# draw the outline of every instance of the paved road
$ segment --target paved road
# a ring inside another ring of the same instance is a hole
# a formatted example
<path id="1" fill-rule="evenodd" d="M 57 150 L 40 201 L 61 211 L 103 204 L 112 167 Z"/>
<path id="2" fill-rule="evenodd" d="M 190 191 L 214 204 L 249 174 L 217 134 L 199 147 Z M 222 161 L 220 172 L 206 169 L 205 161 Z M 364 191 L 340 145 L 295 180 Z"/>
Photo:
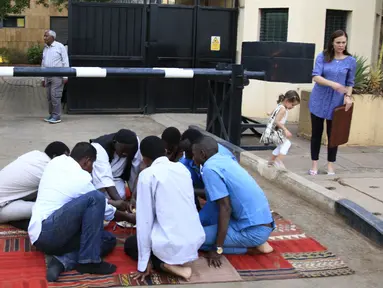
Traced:
<path id="1" fill-rule="evenodd" d="M 327 147 L 322 147 L 319 163 L 320 170 L 320 174 L 316 176 L 311 176 L 307 174 L 311 164 L 310 149 L 309 141 L 295 136 L 292 140 L 292 147 L 284 161 L 287 168 L 288 169 L 330 190 L 337 192 L 343 197 L 353 201 L 383 220 L 383 147 L 340 147 L 335 165 L 336 175 L 332 176 L 326 175 L 326 167 Z M 267 159 L 270 157 L 271 151 L 256 151 L 256 155 Z M 297 125 L 289 125 L 292 131 L 297 131 Z"/>
<path id="2" fill-rule="evenodd" d="M 244 288 L 257 287 L 270 288 L 274 287 L 297 288 L 332 287 L 342 288 L 359 287 L 382 287 L 383 276 L 383 251 L 375 246 L 346 225 L 341 219 L 324 213 L 320 210 L 305 201 L 294 196 L 273 185 L 259 176 L 254 175 L 256 179 L 266 193 L 273 209 L 284 217 L 289 219 L 301 227 L 309 235 L 313 237 L 332 252 L 341 257 L 349 267 L 355 270 L 357 274 L 346 276 L 311 279 L 301 279 L 236 283 L 214 284 L 203 284 L 198 287 L 205 288 L 223 287 L 228 288 L 237 287 Z M 194 287 L 191 285 L 186 285 L 186 287 Z"/>
<path id="3" fill-rule="evenodd" d="M 307 279 L 272 281 L 266 281 L 262 284 L 257 282 L 226 284 L 219 284 L 219 287 L 252 287 L 257 284 L 266 287 L 308 287 L 315 287 L 329 285 L 333 287 L 381 287 L 381 277 L 383 270 L 383 254 L 381 250 L 373 246 L 361 236 L 346 226 L 340 219 L 327 215 L 303 200 L 296 198 L 276 187 L 259 177 L 255 176 L 260 184 L 264 188 L 274 210 L 299 225 L 309 234 L 313 236 L 332 251 L 344 259 L 351 268 L 358 272 L 351 276 L 317 279 L 311 280 Z M 116 130 L 122 127 L 128 127 L 136 131 L 140 137 L 151 135 L 159 135 L 165 127 L 146 116 L 94 116 L 90 115 L 82 116 L 66 116 L 66 121 L 58 125 L 51 125 L 43 122 L 38 116 L 12 116 L 2 115 L 0 121 L 0 148 L 0 166 L 4 165 L 19 155 L 32 149 L 42 149 L 51 141 L 60 139 L 72 146 L 79 141 L 86 141 L 90 138 L 101 134 Z M 200 285 L 204 287 L 211 285 Z"/>
<path id="4" fill-rule="evenodd" d="M 32 87 L 7 88 L 13 91 L 5 93 L 0 84 L 0 146 L 0 168 L 22 153 L 35 149 L 43 149 L 50 141 L 61 140 L 72 146 L 79 141 L 86 141 L 90 138 L 126 127 L 136 131 L 140 137 L 151 135 L 159 135 L 163 130 L 165 125 L 173 125 L 184 129 L 187 123 L 203 125 L 204 116 L 181 115 L 147 116 L 73 115 L 65 116 L 63 124 L 51 125 L 40 121 L 45 114 L 44 97 L 40 88 Z M 351 276 L 313 279 L 304 279 L 272 281 L 198 285 L 200 287 L 252 287 L 256 286 L 269 287 L 362 287 L 382 287 L 383 257 L 382 249 L 376 248 L 356 232 L 351 229 L 340 219 L 326 214 L 304 201 L 275 186 L 255 175 L 256 179 L 264 189 L 270 201 L 272 208 L 286 218 L 291 220 L 302 227 L 305 231 L 343 259 L 357 273 Z M 182 285 L 183 288 L 189 285 Z M 29 93 L 25 91 L 31 89 Z"/>

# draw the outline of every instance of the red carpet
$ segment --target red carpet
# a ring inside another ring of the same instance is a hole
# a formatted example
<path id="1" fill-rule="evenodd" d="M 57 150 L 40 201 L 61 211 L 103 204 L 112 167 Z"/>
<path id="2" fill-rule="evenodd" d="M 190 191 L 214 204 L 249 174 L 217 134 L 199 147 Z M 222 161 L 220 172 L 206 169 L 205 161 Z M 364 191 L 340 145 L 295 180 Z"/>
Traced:
<path id="1" fill-rule="evenodd" d="M 277 227 L 270 238 L 270 243 L 275 251 L 267 255 L 226 255 L 222 268 L 218 270 L 207 266 L 205 259 L 201 258 L 192 264 L 193 270 L 193 275 L 190 283 L 205 283 L 258 280 L 267 280 L 335 276 L 353 274 L 352 270 L 347 267 L 345 263 L 312 238 L 308 237 L 301 229 L 277 214 L 273 214 Z M 38 252 L 31 246 L 26 232 L 21 231 L 7 225 L 0 225 L 0 288 L 78 287 L 94 287 L 135 286 L 144 284 L 138 283 L 129 277 L 130 273 L 136 271 L 136 263 L 123 253 L 123 240 L 135 230 L 119 228 L 113 231 L 114 224 L 110 224 L 107 229 L 114 232 L 119 240 L 116 249 L 107 257 L 107 261 L 115 264 L 118 268 L 114 275 L 98 276 L 86 274 L 82 275 L 72 271 L 62 275 L 57 283 L 47 283 L 45 279 L 45 257 L 42 253 Z M 155 273 L 147 281 L 146 285 L 169 284 L 179 284 L 184 282 L 174 277 Z"/>

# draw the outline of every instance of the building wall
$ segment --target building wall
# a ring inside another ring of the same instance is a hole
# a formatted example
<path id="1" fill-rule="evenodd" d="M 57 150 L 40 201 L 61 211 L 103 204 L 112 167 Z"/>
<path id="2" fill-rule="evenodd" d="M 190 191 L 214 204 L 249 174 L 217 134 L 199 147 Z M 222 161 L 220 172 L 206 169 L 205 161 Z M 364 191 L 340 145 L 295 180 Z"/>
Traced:
<path id="1" fill-rule="evenodd" d="M 368 58 L 369 62 L 375 62 L 377 58 L 380 31 L 382 11 L 382 4 L 383 0 L 323 0 L 319 1 L 311 0 L 240 0 L 240 12 L 238 30 L 237 62 L 240 62 L 241 50 L 241 45 L 242 41 L 259 41 L 260 27 L 260 9 L 265 8 L 289 8 L 288 33 L 288 42 L 316 43 L 316 55 L 323 50 L 324 44 L 326 13 L 326 9 L 343 10 L 352 11 L 347 24 L 347 31 L 349 35 L 349 51 L 354 54 L 360 55 Z M 265 118 L 267 113 L 275 107 L 276 101 L 278 94 L 283 93 L 290 89 L 295 89 L 299 90 L 312 88 L 312 84 L 299 84 L 277 83 L 258 81 L 251 81 L 251 84 L 245 88 L 244 93 L 242 113 L 246 116 L 253 117 L 260 117 Z M 289 121 L 298 121 L 299 117 L 299 109 L 294 109 L 289 115 Z"/>
<path id="2" fill-rule="evenodd" d="M 25 51 L 32 45 L 38 42 L 42 44 L 44 31 L 50 28 L 50 16 L 67 16 L 68 14 L 66 8 L 61 12 L 57 11 L 54 7 L 45 8 L 44 6 L 35 4 L 36 1 L 30 1 L 30 8 L 25 10 L 20 16 L 25 16 L 25 28 L 0 28 L 0 47 L 6 47 L 12 49 L 22 50 Z"/>

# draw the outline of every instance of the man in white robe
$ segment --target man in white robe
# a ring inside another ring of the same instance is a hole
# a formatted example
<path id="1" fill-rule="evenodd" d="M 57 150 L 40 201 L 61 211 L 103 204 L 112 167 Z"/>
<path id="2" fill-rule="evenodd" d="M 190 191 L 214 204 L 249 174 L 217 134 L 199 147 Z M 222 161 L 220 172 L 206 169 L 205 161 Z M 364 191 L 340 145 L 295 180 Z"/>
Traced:
<path id="1" fill-rule="evenodd" d="M 92 175 L 95 188 L 106 193 L 106 197 L 113 200 L 126 200 L 126 182 L 131 190 L 139 172 L 139 167 L 141 163 L 142 159 L 139 149 L 139 140 L 137 136 L 133 131 L 126 129 L 121 129 L 116 133 L 108 134 L 89 141 L 93 144 L 92 145 L 97 151 L 97 158 L 94 164 Z"/>
<path id="2" fill-rule="evenodd" d="M 141 142 L 140 150 L 147 168 L 139 174 L 137 189 L 137 199 L 136 216 L 137 234 L 127 239 L 125 243 L 125 253 L 138 262 L 138 272 L 133 274 L 133 278 L 144 280 L 146 276 L 150 275 L 152 269 L 151 262 L 155 270 L 170 273 L 189 281 L 192 273 L 191 268 L 182 266 L 184 264 L 198 259 L 198 250 L 204 241 L 205 236 L 194 201 L 194 192 L 190 173 L 183 164 L 169 161 L 166 155 L 164 142 L 156 136 L 148 136 Z"/>

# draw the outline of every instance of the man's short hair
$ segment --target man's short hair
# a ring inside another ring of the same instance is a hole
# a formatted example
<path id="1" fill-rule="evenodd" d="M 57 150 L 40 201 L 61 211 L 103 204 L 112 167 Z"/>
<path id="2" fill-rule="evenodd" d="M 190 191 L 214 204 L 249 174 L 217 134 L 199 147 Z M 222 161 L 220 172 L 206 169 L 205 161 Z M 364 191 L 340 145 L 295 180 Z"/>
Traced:
<path id="1" fill-rule="evenodd" d="M 54 141 L 56 142 L 52 142 L 46 147 L 44 152 L 52 159 L 55 157 L 60 156 L 66 153 L 69 154 L 70 152 L 70 150 L 67 145 L 62 142 L 58 141 Z"/>
<path id="2" fill-rule="evenodd" d="M 203 134 L 199 131 L 195 129 L 190 128 L 186 130 L 185 130 L 181 137 L 181 140 L 189 140 L 190 144 L 194 144 L 198 139 L 203 137 Z"/>
<path id="3" fill-rule="evenodd" d="M 204 136 L 200 138 L 199 138 L 195 141 L 193 145 L 199 149 L 203 150 L 208 154 L 214 154 L 218 152 L 218 142 L 213 138 L 209 136 Z"/>
<path id="4" fill-rule="evenodd" d="M 167 127 L 163 132 L 161 137 L 164 142 L 165 140 L 165 143 L 171 146 L 178 146 L 181 138 L 181 134 L 179 130 L 175 127 Z"/>
<path id="5" fill-rule="evenodd" d="M 48 30 L 47 33 L 48 31 L 48 35 L 52 36 L 55 40 L 56 38 L 56 32 L 52 30 Z"/>
<path id="6" fill-rule="evenodd" d="M 116 134 L 115 133 L 114 140 L 122 144 L 133 145 L 137 145 L 138 147 L 138 142 L 136 133 L 128 129 L 120 129 Z"/>
<path id="7" fill-rule="evenodd" d="M 163 140 L 156 136 L 148 136 L 141 141 L 140 146 L 140 150 L 143 157 L 146 157 L 153 161 L 160 157 L 165 156 L 165 144 Z"/>
<path id="8" fill-rule="evenodd" d="M 89 158 L 90 160 L 95 161 L 97 157 L 97 151 L 90 143 L 86 142 L 78 142 L 73 148 L 70 155 L 73 159 L 77 161 L 77 162 L 85 158 Z"/>

